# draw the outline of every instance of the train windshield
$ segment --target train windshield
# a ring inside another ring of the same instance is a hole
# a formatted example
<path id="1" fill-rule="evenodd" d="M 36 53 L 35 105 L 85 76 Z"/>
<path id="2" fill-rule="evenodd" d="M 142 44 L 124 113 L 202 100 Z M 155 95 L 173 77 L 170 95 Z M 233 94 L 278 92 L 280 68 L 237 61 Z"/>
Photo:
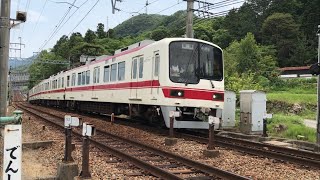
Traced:
<path id="1" fill-rule="evenodd" d="M 198 84 L 201 79 L 213 80 L 218 81 L 222 81 L 223 75 L 222 51 L 218 48 L 204 43 L 188 41 L 180 41 L 178 42 L 172 42 L 169 47 L 170 55 L 169 66 L 170 64 L 170 78 L 172 82 L 190 84 Z"/>

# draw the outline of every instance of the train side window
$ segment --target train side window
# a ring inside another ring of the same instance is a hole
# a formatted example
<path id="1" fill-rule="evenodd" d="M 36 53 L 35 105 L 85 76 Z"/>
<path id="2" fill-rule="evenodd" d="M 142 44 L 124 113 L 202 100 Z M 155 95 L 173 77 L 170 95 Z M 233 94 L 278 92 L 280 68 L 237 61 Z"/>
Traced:
<path id="1" fill-rule="evenodd" d="M 105 66 L 104 69 L 104 82 L 109 82 L 110 78 L 110 66 Z"/>
<path id="2" fill-rule="evenodd" d="M 118 80 L 120 81 L 125 79 L 125 62 L 122 62 L 118 63 Z"/>
<path id="3" fill-rule="evenodd" d="M 64 77 L 62 77 L 61 84 L 62 82 L 61 87 L 62 88 L 64 88 Z"/>
<path id="4" fill-rule="evenodd" d="M 113 64 L 112 66 L 111 64 L 111 70 L 110 81 L 116 81 L 117 79 L 117 64 Z"/>
<path id="5" fill-rule="evenodd" d="M 135 59 L 137 58 L 133 59 L 132 64 L 132 79 L 136 79 L 137 75 L 137 59 Z"/>
<path id="6" fill-rule="evenodd" d="M 78 85 L 77 83 L 78 86 L 81 85 L 81 73 L 78 73 Z"/>
<path id="7" fill-rule="evenodd" d="M 61 86 L 61 78 L 58 78 L 58 84 L 57 88 L 60 88 Z"/>
<path id="8" fill-rule="evenodd" d="M 96 75 L 97 79 L 97 83 L 99 83 L 100 77 L 100 67 L 95 67 L 97 68 Z"/>
<path id="9" fill-rule="evenodd" d="M 86 72 L 84 71 L 80 74 L 82 75 L 82 79 L 80 80 L 82 80 L 81 85 L 85 85 L 85 81 L 86 83 L 85 79 L 86 81 L 85 77 L 86 79 L 85 75 L 86 77 Z"/>
<path id="10" fill-rule="evenodd" d="M 143 62 L 144 58 L 142 57 L 140 57 L 139 60 L 139 78 L 143 78 Z"/>
<path id="11" fill-rule="evenodd" d="M 94 82 L 95 83 L 99 83 L 100 69 L 99 67 L 95 67 L 94 70 L 93 76 Z"/>
<path id="12" fill-rule="evenodd" d="M 67 76 L 67 87 L 71 86 L 70 85 L 70 76 Z"/>
<path id="13" fill-rule="evenodd" d="M 90 82 L 90 70 L 87 70 L 86 73 L 86 84 L 89 84 Z"/>
<path id="14" fill-rule="evenodd" d="M 72 77 L 71 86 L 75 86 L 76 78 L 76 74 L 74 73 L 73 72 Z"/>
<path id="15" fill-rule="evenodd" d="M 159 74 L 159 68 L 160 58 L 159 54 L 156 54 L 155 59 L 155 67 L 154 76 L 158 76 Z"/>

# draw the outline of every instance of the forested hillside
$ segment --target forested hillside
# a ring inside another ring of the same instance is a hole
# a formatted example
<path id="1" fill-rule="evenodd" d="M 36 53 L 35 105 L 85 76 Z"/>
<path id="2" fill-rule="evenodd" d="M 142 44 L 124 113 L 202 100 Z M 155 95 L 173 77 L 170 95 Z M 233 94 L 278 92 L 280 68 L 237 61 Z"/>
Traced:
<path id="1" fill-rule="evenodd" d="M 320 0 L 248 0 L 238 9 L 231 10 L 225 17 L 220 17 L 205 19 L 194 16 L 194 27 L 195 38 L 201 39 L 215 43 L 225 49 L 225 65 L 226 87 L 232 90 L 237 90 L 243 88 L 247 88 L 268 89 L 270 86 L 279 84 L 277 68 L 287 66 L 296 66 L 309 65 L 317 61 L 317 36 L 316 38 L 317 25 L 320 24 Z M 82 54 L 99 56 L 105 54 L 112 54 L 115 50 L 144 39 L 150 39 L 159 40 L 166 37 L 182 37 L 185 32 L 186 11 L 180 11 L 170 16 L 141 14 L 133 17 L 107 32 L 104 31 L 104 25 L 99 23 L 96 30 L 88 30 L 85 34 L 73 33 L 70 37 L 66 36 L 62 36 L 51 50 L 41 52 L 40 59 L 52 59 L 63 60 L 70 59 L 74 67 L 78 64 L 79 58 Z M 30 86 L 44 78 L 48 77 L 52 74 L 67 68 L 60 65 L 52 67 L 52 65 L 35 63 L 30 68 L 32 82 Z"/>

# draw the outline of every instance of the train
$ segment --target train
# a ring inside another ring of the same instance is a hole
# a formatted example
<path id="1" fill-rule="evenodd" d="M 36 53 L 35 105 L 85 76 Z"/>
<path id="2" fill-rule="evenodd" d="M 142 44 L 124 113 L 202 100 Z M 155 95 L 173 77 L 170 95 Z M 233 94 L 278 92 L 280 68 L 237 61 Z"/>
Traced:
<path id="1" fill-rule="evenodd" d="M 109 114 L 122 115 L 132 118 L 138 117 L 149 122 L 158 122 L 168 127 L 170 126 L 170 114 L 174 115 L 174 128 L 203 129 L 208 129 L 209 125 L 208 120 L 210 116 L 221 118 L 222 111 L 224 106 L 224 91 L 223 52 L 221 48 L 214 44 L 203 40 L 191 38 L 166 38 L 158 41 L 146 40 L 131 45 L 115 51 L 114 55 L 98 57 L 81 66 L 68 70 L 57 73 L 42 81 L 29 90 L 29 94 L 28 101 L 31 103 L 64 108 L 77 111 L 111 115 Z"/>

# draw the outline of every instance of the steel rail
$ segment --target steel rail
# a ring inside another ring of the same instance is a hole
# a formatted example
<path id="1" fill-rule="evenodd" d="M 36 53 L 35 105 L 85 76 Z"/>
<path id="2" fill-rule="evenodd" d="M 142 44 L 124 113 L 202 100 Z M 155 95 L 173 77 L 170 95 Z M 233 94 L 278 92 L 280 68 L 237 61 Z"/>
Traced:
<path id="1" fill-rule="evenodd" d="M 90 141 L 99 146 L 105 150 L 118 157 L 119 158 L 126 160 L 140 168 L 145 170 L 149 172 L 153 175 L 160 178 L 168 179 L 181 180 L 181 178 L 169 172 L 156 167 L 146 162 L 144 162 L 134 157 L 133 157 L 126 153 L 117 150 L 111 147 L 107 146 L 92 139 L 90 139 Z M 17 105 L 17 106 L 31 114 L 48 122 L 52 124 L 53 124 L 59 128 L 64 128 L 64 126 L 63 125 L 56 122 L 51 121 L 39 115 L 35 112 L 27 109 L 30 107 L 22 107 L 21 105 Z M 80 138 L 82 137 L 82 134 L 77 132 L 73 131 L 73 134 Z M 57 118 L 61 119 L 62 118 L 55 115 L 49 114 Z M 45 112 L 40 111 L 44 114 Z"/>
<path id="2" fill-rule="evenodd" d="M 258 156 L 262 156 L 271 158 L 279 160 L 291 162 L 307 166 L 311 166 L 313 167 L 320 168 L 320 162 L 319 160 L 307 158 L 289 154 L 284 152 L 273 151 L 269 151 L 268 149 L 268 145 L 264 146 L 258 146 L 261 147 L 266 147 L 264 148 L 258 148 L 254 146 L 254 143 L 249 143 L 245 145 L 241 144 L 242 140 L 237 139 L 239 143 L 232 142 L 234 138 L 227 138 L 223 140 L 222 136 L 219 137 L 215 136 L 215 141 L 216 145 L 223 147 L 225 147 L 237 150 L 250 154 Z M 192 135 L 179 133 L 178 135 L 185 138 L 189 138 L 202 143 L 208 143 L 208 139 L 206 138 L 201 137 Z M 250 146 L 247 145 L 250 144 Z"/>
<path id="3" fill-rule="evenodd" d="M 131 140 L 112 134 L 97 129 L 97 132 L 128 143 L 139 147 L 164 157 L 170 158 L 175 160 L 183 164 L 192 168 L 196 169 L 213 176 L 222 178 L 227 179 L 249 179 L 249 178 L 242 176 L 226 171 L 213 167 L 207 165 L 202 163 L 185 158 L 172 153 L 167 152 L 136 141 Z M 106 150 L 112 154 L 128 161 L 140 168 L 145 170 L 149 172 L 155 176 L 166 179 L 181 179 L 180 177 L 173 174 L 167 171 L 163 170 L 148 163 L 131 156 L 129 154 L 119 151 L 114 148 L 108 146 L 93 139 L 90 139 L 90 141 Z M 34 115 L 42 119 L 46 120 L 45 118 L 27 109 L 34 109 L 31 107 L 21 107 L 21 105 L 18 105 L 19 107 L 24 109 Z M 56 118 L 62 119 L 64 118 L 41 110 L 33 110 L 38 111 L 47 114 Z M 65 127 L 58 123 L 47 120 L 52 123 L 59 127 Z M 73 132 L 78 135 L 82 137 L 80 133 Z"/>
<path id="4" fill-rule="evenodd" d="M 305 158 L 313 159 L 319 161 L 320 161 L 320 153 L 310 152 L 311 151 L 292 149 L 288 148 L 279 146 L 257 142 L 256 142 L 245 140 L 229 137 L 227 137 L 218 135 L 214 137 L 218 140 L 228 141 L 241 144 L 257 147 L 262 148 L 266 148 L 269 150 L 286 153 L 287 154 L 291 154 L 297 156 L 299 156 Z"/>

